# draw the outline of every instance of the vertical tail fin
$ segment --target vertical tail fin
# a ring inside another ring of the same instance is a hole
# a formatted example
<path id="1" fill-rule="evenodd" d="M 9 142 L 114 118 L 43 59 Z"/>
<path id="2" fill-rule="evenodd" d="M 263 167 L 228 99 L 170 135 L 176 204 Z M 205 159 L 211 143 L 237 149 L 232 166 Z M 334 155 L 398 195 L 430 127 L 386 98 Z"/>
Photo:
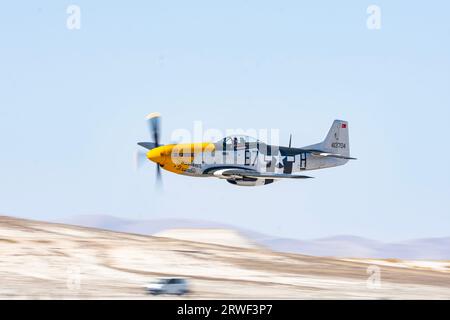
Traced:
<path id="1" fill-rule="evenodd" d="M 335 120 L 332 125 L 325 139 L 322 143 L 322 149 L 327 152 L 339 154 L 346 156 L 350 156 L 349 133 L 348 122 L 340 120 Z"/>
<path id="2" fill-rule="evenodd" d="M 349 157 L 350 155 L 349 135 L 349 131 L 348 122 L 340 120 L 335 120 L 332 125 L 324 141 L 320 143 L 306 147 L 304 148 L 311 149 L 315 149 L 330 153 L 343 155 Z"/>

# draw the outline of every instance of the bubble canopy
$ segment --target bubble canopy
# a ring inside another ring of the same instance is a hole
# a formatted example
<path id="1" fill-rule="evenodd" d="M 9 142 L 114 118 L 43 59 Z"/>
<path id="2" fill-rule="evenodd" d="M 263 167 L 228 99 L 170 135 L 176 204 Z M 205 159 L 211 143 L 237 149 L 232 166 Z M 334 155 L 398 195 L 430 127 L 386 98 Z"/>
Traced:
<path id="1" fill-rule="evenodd" d="M 245 135 L 232 135 L 225 137 L 218 141 L 216 142 L 219 144 L 226 144 L 233 145 L 231 144 L 236 143 L 239 145 L 247 143 L 257 143 L 261 142 L 257 139 L 253 137 Z"/>

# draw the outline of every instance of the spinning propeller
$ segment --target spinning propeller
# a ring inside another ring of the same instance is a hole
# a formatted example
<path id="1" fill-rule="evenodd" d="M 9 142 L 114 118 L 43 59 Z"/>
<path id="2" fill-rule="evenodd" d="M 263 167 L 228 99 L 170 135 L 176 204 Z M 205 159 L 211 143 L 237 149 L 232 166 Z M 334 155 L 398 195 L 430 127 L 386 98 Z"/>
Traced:
<path id="1" fill-rule="evenodd" d="M 153 138 L 153 142 L 140 142 L 137 144 L 149 150 L 151 150 L 160 146 L 160 129 L 161 115 L 158 113 L 152 113 L 146 116 L 148 128 L 149 129 L 150 137 Z M 147 153 L 139 150 L 136 154 L 135 161 L 136 168 L 139 168 L 147 159 Z M 161 186 L 162 182 L 161 169 L 159 162 L 156 165 L 156 184 Z"/>

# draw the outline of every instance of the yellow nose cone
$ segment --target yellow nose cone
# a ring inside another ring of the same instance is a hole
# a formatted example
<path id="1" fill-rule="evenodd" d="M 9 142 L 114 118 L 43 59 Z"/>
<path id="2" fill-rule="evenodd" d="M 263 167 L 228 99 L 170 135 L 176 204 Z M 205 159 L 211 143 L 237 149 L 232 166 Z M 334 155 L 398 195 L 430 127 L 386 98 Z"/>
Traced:
<path id="1" fill-rule="evenodd" d="M 149 151 L 148 150 L 147 157 L 148 159 L 156 163 L 161 163 L 163 159 L 163 157 L 161 153 L 162 152 L 161 148 L 157 147 L 159 148 L 155 148 Z"/>

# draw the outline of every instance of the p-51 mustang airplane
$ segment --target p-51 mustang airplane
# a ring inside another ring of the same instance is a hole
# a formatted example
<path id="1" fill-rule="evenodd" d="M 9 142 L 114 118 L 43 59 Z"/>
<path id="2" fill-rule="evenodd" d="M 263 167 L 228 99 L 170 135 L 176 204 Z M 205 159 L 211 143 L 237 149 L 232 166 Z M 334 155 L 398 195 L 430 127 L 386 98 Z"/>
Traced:
<path id="1" fill-rule="evenodd" d="M 304 171 L 320 169 L 344 165 L 351 159 L 356 159 L 350 157 L 348 125 L 347 121 L 335 120 L 332 125 L 324 141 L 319 143 L 301 148 L 291 148 L 291 139 L 288 147 L 271 145 L 247 136 L 228 136 L 214 143 L 212 142 L 161 145 L 159 141 L 160 133 L 160 116 L 157 112 L 147 115 L 150 132 L 153 137 L 154 142 L 141 142 L 137 144 L 147 149 L 146 158 L 157 164 L 157 180 L 161 178 L 160 168 L 179 174 L 197 177 L 213 177 L 224 179 L 231 184 L 243 186 L 250 186 L 265 185 L 281 179 L 304 179 L 313 177 L 299 174 Z"/>

